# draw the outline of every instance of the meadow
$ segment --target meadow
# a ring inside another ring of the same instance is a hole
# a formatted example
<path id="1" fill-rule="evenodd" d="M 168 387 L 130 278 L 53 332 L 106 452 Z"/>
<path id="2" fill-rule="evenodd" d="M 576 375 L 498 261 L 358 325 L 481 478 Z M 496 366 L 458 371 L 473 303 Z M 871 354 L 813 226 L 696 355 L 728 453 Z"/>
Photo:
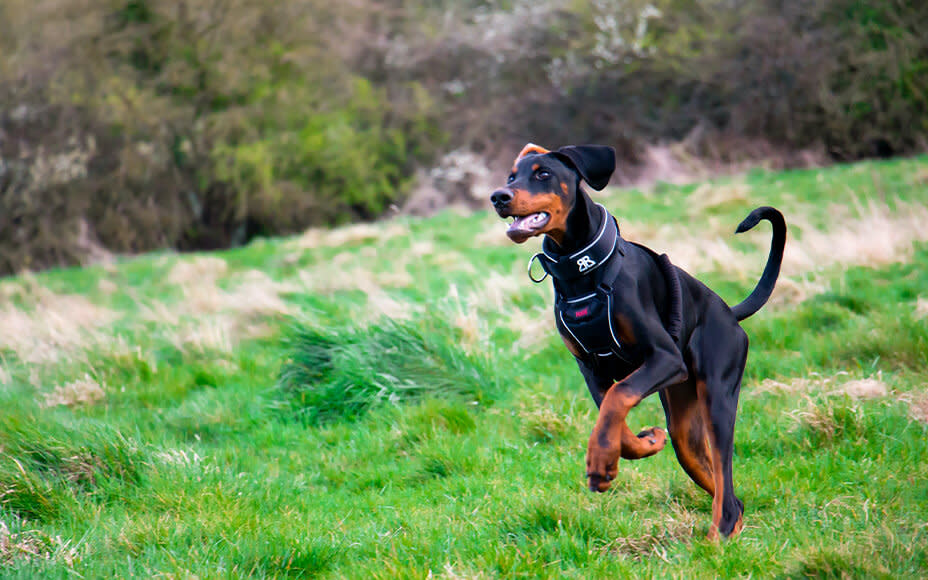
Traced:
<path id="1" fill-rule="evenodd" d="M 928 157 L 922 157 L 784 172 L 755 171 L 702 183 L 635 190 L 613 188 L 595 197 L 618 217 L 623 235 L 667 254 L 733 304 L 748 294 L 763 269 L 769 245 L 769 225 L 736 237 L 733 228 L 756 205 L 776 205 L 791 228 L 781 278 L 770 304 L 743 324 L 751 340 L 735 440 L 735 486 L 746 507 L 743 534 L 719 545 L 705 539 L 711 517 L 710 499 L 687 478 L 669 450 L 642 461 L 620 463 L 619 476 L 607 494 L 586 491 L 583 458 L 596 410 L 553 324 L 550 284 L 532 285 L 524 268 L 539 241 L 516 247 L 505 236 L 506 223 L 487 212 L 445 211 L 429 220 L 403 217 L 251 243 L 245 248 L 209 254 L 158 253 L 0 280 L 0 577 L 228 577 L 495 578 L 928 577 L 928 184 Z M 665 424 L 658 399 L 652 396 L 630 414 L 631 428 Z"/>

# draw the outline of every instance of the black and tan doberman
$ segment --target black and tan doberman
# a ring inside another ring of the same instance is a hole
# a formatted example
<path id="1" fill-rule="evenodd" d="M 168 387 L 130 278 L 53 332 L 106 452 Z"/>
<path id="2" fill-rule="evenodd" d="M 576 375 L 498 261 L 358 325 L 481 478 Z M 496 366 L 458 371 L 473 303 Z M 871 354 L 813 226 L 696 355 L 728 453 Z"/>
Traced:
<path id="1" fill-rule="evenodd" d="M 743 524 L 743 504 L 734 493 L 732 470 L 734 428 L 741 382 L 748 350 L 748 337 L 738 322 L 757 312 L 770 297 L 779 273 L 786 237 L 786 226 L 782 213 L 771 207 L 758 207 L 738 226 L 737 233 L 749 230 L 763 219 L 772 222 L 772 246 L 762 278 L 747 299 L 731 308 L 712 290 L 653 251 L 621 238 L 615 218 L 584 191 L 581 180 L 598 191 L 606 186 L 615 168 L 615 151 L 610 147 L 591 145 L 565 147 L 551 151 L 530 143 L 520 152 L 505 186 L 493 192 L 490 199 L 499 217 L 514 219 L 506 234 L 517 244 L 544 233 L 542 251 L 533 258 L 552 277 L 556 296 L 555 317 L 561 337 L 576 361 L 600 413 L 588 441 L 585 466 L 590 490 L 604 492 L 617 475 L 618 458 L 639 459 L 655 454 L 666 445 L 665 430 L 654 426 L 635 435 L 625 422 L 629 411 L 648 395 L 659 393 L 676 458 L 689 476 L 713 497 L 710 539 L 739 533 Z"/>

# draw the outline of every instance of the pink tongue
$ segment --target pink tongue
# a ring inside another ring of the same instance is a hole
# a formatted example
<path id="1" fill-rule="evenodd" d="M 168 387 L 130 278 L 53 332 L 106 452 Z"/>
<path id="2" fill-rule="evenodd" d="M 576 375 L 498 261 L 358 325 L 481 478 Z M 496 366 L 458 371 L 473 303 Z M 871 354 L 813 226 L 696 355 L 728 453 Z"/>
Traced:
<path id="1" fill-rule="evenodd" d="M 526 231 L 530 232 L 538 228 L 546 222 L 546 217 L 544 213 L 539 212 L 522 217 L 517 217 L 513 223 L 508 227 L 508 232 L 522 232 Z"/>

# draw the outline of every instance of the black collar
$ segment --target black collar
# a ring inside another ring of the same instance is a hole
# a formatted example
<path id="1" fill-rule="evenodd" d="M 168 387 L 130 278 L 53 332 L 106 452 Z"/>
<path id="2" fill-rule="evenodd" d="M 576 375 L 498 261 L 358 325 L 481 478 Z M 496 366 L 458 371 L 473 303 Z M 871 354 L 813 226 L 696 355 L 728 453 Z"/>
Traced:
<path id="1" fill-rule="evenodd" d="M 555 251 L 553 241 L 546 237 L 542 245 L 542 252 L 535 255 L 532 260 L 538 258 L 545 272 L 557 280 L 566 281 L 575 280 L 591 274 L 614 258 L 625 254 L 625 241 L 621 238 L 616 220 L 602 205 L 598 204 L 603 214 L 602 225 L 597 233 L 585 247 L 578 251 L 571 254 L 560 254 Z"/>

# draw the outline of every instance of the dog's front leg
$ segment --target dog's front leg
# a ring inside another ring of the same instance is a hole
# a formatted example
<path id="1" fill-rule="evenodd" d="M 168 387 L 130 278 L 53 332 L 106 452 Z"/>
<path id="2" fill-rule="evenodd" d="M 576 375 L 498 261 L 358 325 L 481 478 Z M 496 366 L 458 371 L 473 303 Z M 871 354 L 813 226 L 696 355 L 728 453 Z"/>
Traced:
<path id="1" fill-rule="evenodd" d="M 675 350 L 657 350 L 637 370 L 621 381 L 614 384 L 605 395 L 600 406 L 598 418 L 590 437 L 586 459 L 587 474 L 591 491 L 606 492 L 617 473 L 618 458 L 637 459 L 651 455 L 662 449 L 666 441 L 666 436 L 661 428 L 653 428 L 636 435 L 627 427 L 626 418 L 630 410 L 648 395 L 670 385 L 684 381 L 687 377 L 686 368 L 679 353 Z"/>

